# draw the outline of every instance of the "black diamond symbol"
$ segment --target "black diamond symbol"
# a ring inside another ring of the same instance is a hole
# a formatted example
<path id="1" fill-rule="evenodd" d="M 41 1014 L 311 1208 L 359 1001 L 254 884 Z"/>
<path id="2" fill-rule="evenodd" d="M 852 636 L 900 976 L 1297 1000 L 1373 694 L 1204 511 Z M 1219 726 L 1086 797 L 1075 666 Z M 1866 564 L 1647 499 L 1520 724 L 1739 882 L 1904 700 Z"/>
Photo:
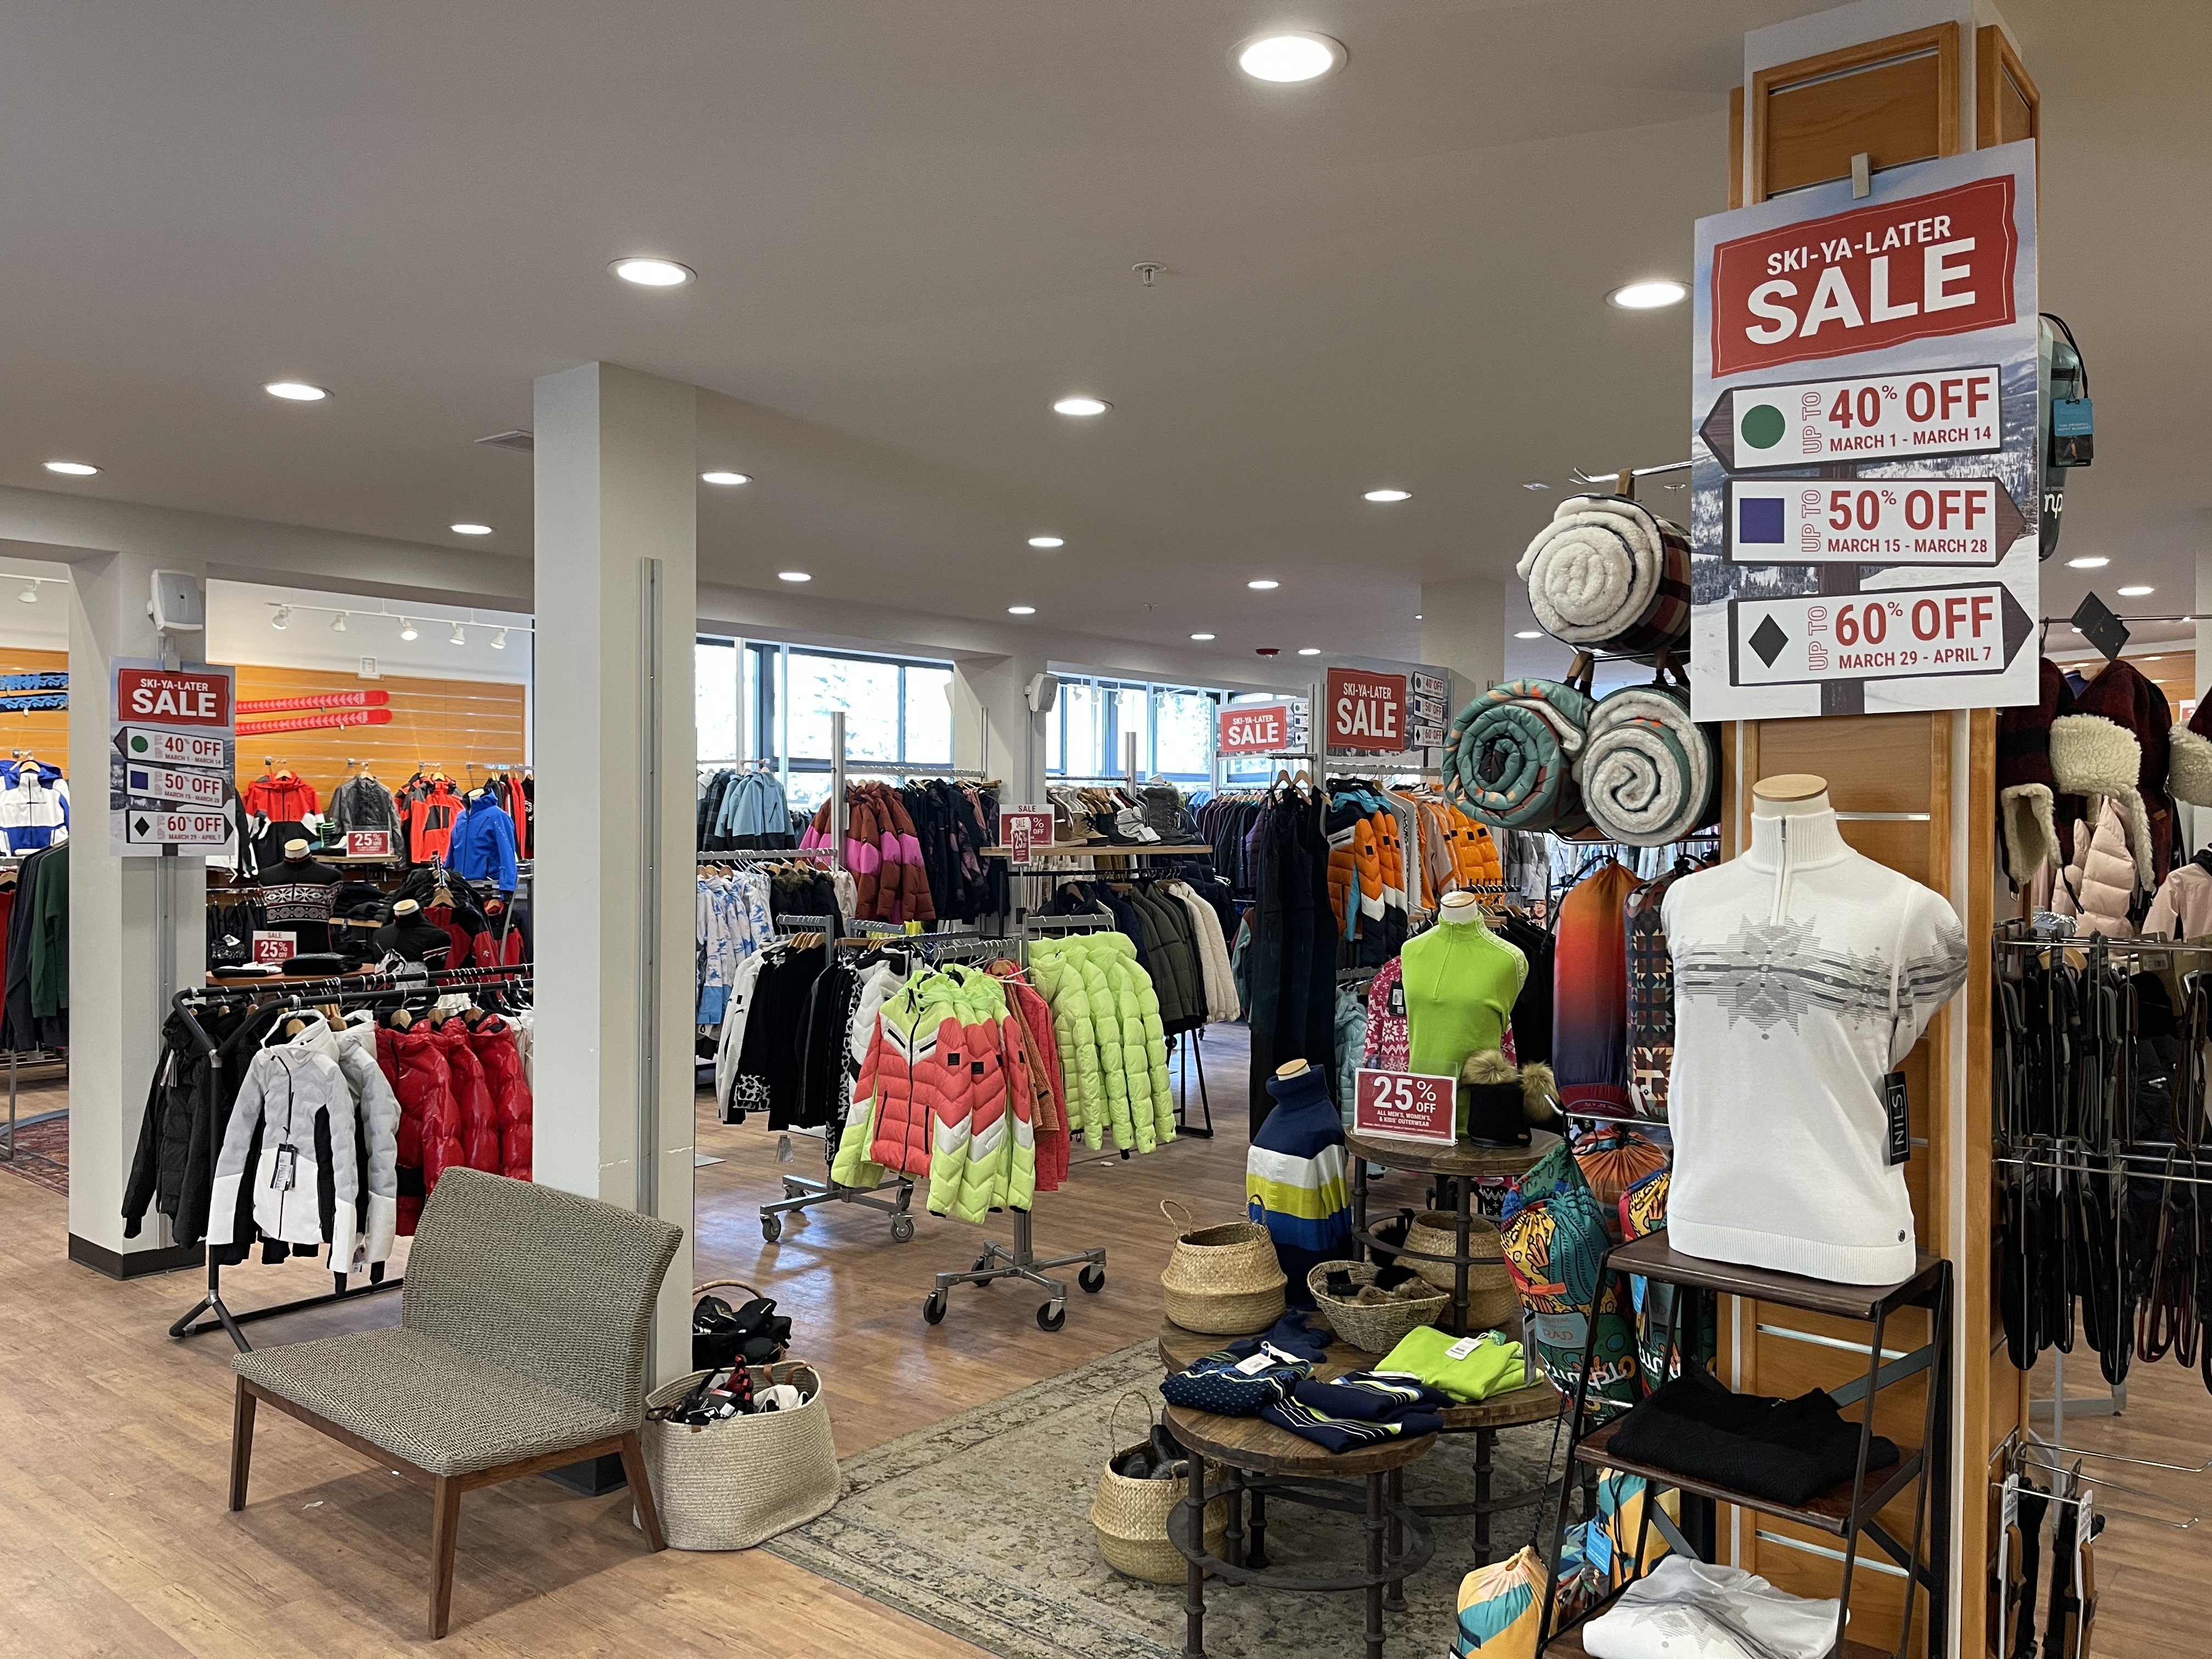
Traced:
<path id="1" fill-rule="evenodd" d="M 1766 666 L 1771 667 L 1776 659 L 1789 641 L 1789 636 L 1769 614 L 1752 634 L 1748 642 Z"/>
<path id="2" fill-rule="evenodd" d="M 149 821 L 142 817 L 136 821 L 135 827 L 137 833 L 142 836 L 146 834 L 149 827 Z"/>

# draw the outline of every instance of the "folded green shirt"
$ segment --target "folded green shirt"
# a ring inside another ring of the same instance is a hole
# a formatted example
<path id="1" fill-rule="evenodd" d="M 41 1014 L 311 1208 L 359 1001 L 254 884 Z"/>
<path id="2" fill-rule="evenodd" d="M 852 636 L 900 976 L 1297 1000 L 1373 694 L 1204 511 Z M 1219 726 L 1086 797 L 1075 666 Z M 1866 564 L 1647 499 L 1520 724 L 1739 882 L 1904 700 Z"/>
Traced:
<path id="1" fill-rule="evenodd" d="M 1420 1327 L 1408 1333 L 1375 1367 L 1376 1371 L 1407 1374 L 1462 1402 L 1475 1401 L 1522 1387 L 1526 1380 L 1522 1346 L 1492 1330 L 1462 1340 L 1433 1327 Z"/>

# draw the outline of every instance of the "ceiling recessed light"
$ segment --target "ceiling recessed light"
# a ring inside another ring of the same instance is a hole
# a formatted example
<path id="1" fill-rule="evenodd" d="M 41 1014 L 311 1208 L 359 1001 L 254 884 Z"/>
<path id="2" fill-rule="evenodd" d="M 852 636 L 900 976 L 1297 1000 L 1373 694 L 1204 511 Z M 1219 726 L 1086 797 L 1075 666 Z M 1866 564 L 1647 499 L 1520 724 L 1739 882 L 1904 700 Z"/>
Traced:
<path id="1" fill-rule="evenodd" d="M 1413 620 L 1419 621 L 1424 620 L 1422 613 L 1414 613 Z"/>
<path id="2" fill-rule="evenodd" d="M 1526 491 L 1547 491 L 1551 487 L 1548 483 L 1541 481 L 1528 481 L 1520 485 Z"/>
<path id="3" fill-rule="evenodd" d="M 76 461 L 55 460 L 44 463 L 45 470 L 61 475 L 73 477 L 94 477 L 100 471 L 97 466 Z"/>
<path id="4" fill-rule="evenodd" d="M 1029 616 L 1036 614 L 1036 607 L 1028 605 L 1012 605 L 1007 608 L 1007 613 L 1015 616 Z"/>
<path id="5" fill-rule="evenodd" d="M 1240 44 L 1234 52 L 1235 63 L 1247 76 L 1274 84 L 1294 84 L 1313 81 L 1332 73 L 1346 61 L 1347 52 L 1341 43 L 1330 37 L 1305 32 L 1284 32 L 1254 37 Z"/>
<path id="6" fill-rule="evenodd" d="M 288 381 L 266 383 L 263 388 L 267 394 L 283 400 L 307 403 L 325 400 L 330 395 L 325 389 L 308 383 Z"/>
<path id="7" fill-rule="evenodd" d="M 1194 632 L 1188 636 L 1193 641 L 1211 641 L 1216 639 L 1216 635 L 1210 632 Z"/>
<path id="8" fill-rule="evenodd" d="M 402 624 L 398 637 L 404 641 L 412 641 L 420 636 L 418 631 L 410 618 L 401 617 Z"/>
<path id="9" fill-rule="evenodd" d="M 1608 303 L 1620 308 L 1637 310 L 1662 308 L 1678 303 L 1686 297 L 1687 290 L 1683 284 L 1669 280 L 1655 280 L 1632 283 L 1614 290 L 1607 295 Z"/>
<path id="10" fill-rule="evenodd" d="M 2116 591 L 2121 596 L 2133 598 L 2146 596 L 2152 593 L 2156 590 L 2151 585 L 2137 585 L 2121 586 Z"/>
<path id="11" fill-rule="evenodd" d="M 1111 407 L 1110 404 L 1093 397 L 1083 396 L 1072 396 L 1057 400 L 1052 406 L 1054 411 L 1066 416 L 1082 417 L 1095 416 L 1108 411 Z"/>
<path id="12" fill-rule="evenodd" d="M 1372 503 L 1389 503 L 1401 501 L 1411 499 L 1411 492 L 1403 489 L 1385 488 L 1370 490 L 1364 493 L 1364 499 Z"/>
<path id="13" fill-rule="evenodd" d="M 280 605 L 276 608 L 271 616 L 271 624 L 274 629 L 282 630 L 287 628 L 291 612 L 291 608 L 288 605 Z"/>
<path id="14" fill-rule="evenodd" d="M 1060 548 L 1065 544 L 1064 538 L 1054 536 L 1035 536 L 1028 538 L 1028 544 L 1033 548 L 1048 550 Z"/>
<path id="15" fill-rule="evenodd" d="M 1299 647 L 1297 653 L 1301 656 L 1312 656 L 1321 654 L 1321 647 Z"/>
<path id="16" fill-rule="evenodd" d="M 336 614 L 331 625 L 331 631 L 343 633 L 349 630 L 348 617 L 347 613 L 341 611 Z"/>
<path id="17" fill-rule="evenodd" d="M 1532 640 L 1542 637 L 1541 630 L 1518 630 L 1514 635 L 1514 638 L 1520 640 Z"/>
<path id="18" fill-rule="evenodd" d="M 483 536 L 494 533 L 492 526 L 479 523 L 463 522 L 452 524 L 449 527 L 453 532 L 467 536 Z"/>
<path id="19" fill-rule="evenodd" d="M 2102 556 L 2086 556 L 2069 559 L 2066 562 L 2069 568 L 2078 569 L 2093 569 L 2104 568 L 2110 563 L 2109 557 Z"/>
<path id="20" fill-rule="evenodd" d="M 36 604 L 39 600 L 38 582 L 34 579 L 27 580 L 22 591 L 18 595 L 19 601 L 27 604 Z"/>
<path id="21" fill-rule="evenodd" d="M 1279 586 L 1279 581 L 1270 579 L 1255 579 L 1247 582 L 1248 588 L 1256 591 L 1268 591 L 1277 589 Z"/>
<path id="22" fill-rule="evenodd" d="M 779 580 L 792 583 L 805 583 L 811 580 L 811 573 L 794 570 L 778 572 Z"/>
<path id="23" fill-rule="evenodd" d="M 497 629 L 489 643 L 492 649 L 505 649 L 507 643 L 507 629 L 502 627 Z"/>
<path id="24" fill-rule="evenodd" d="M 673 261 L 658 258 L 632 257 L 611 262 L 611 269 L 619 278 L 634 284 L 658 288 L 669 288 L 686 284 L 695 279 L 696 272 L 689 267 Z"/>
<path id="25" fill-rule="evenodd" d="M 744 484 L 750 482 L 750 476 L 739 472 L 726 471 L 710 471 L 701 474 L 702 481 L 717 486 L 733 486 Z"/>

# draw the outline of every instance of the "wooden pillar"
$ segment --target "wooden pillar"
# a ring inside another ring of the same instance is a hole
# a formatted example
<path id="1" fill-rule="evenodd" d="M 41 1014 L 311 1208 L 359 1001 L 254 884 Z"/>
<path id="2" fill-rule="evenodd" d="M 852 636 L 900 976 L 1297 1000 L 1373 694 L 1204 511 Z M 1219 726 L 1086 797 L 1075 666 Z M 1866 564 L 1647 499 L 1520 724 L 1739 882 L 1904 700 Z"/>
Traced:
<path id="1" fill-rule="evenodd" d="M 1995 1300 L 1990 1130 L 1990 929 L 1999 876 L 1995 860 L 1995 709 L 1923 714 L 1826 713 L 1816 719 L 1736 722 L 1725 727 L 1723 855 L 1747 845 L 1751 784 L 1762 775 L 1808 771 L 1827 778 L 1846 840 L 1857 850 L 1946 895 L 1960 917 L 1972 951 L 1968 984 L 1906 1060 L 1915 1146 L 1907 1174 L 1922 1247 L 1952 1259 L 1957 1273 L 1948 1626 L 1930 1633 L 1918 1615 L 1911 1651 L 1978 1657 L 1986 1651 L 1986 1579 L 1995 1538 L 1988 1486 L 1990 1455 L 2026 1415 L 2026 1378 L 2005 1360 Z M 2039 103 L 2033 81 L 1998 27 L 1972 31 L 1972 1 L 1926 0 L 1924 25 L 1898 33 L 1858 34 L 1859 18 L 1893 31 L 1901 7 L 1851 5 L 1758 32 L 1747 38 L 1747 85 L 1731 100 L 1729 205 L 1850 176 L 1854 156 L 1867 155 L 1874 171 L 2036 134 Z M 1784 1396 L 1844 1382 L 1865 1361 L 1819 1339 L 1864 1343 L 1866 1327 L 1741 1302 L 1723 1319 L 1723 1374 L 1738 1389 Z M 1834 1595 L 1840 1580 L 1831 1539 L 1770 1518 L 1732 1510 L 1720 1530 L 1728 1558 L 1798 1595 Z M 1853 1638 L 1885 1650 L 1895 1644 L 1904 1582 L 1867 1564 L 1864 1548 L 1853 1589 Z M 1924 1396 L 1917 1382 L 1887 1391 L 1876 1426 L 1905 1444 L 1917 1443 Z M 1886 1346 L 1916 1346 L 1926 1330 L 1917 1314 Z M 1909 1536 L 1910 1512 L 1901 1503 L 1884 1516 L 1893 1535 Z"/>

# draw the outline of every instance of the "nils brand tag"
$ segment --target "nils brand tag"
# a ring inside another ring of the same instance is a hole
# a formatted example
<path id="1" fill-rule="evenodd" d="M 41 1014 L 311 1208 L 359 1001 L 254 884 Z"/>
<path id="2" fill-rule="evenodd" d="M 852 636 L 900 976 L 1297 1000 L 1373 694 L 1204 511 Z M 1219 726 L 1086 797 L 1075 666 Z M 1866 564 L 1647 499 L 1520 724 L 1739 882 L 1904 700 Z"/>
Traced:
<path id="1" fill-rule="evenodd" d="M 1909 1104 L 1905 1075 L 1901 1070 L 1886 1074 L 1882 1079 L 1886 1114 L 1886 1157 L 1888 1166 L 1905 1164 L 1910 1158 Z"/>

